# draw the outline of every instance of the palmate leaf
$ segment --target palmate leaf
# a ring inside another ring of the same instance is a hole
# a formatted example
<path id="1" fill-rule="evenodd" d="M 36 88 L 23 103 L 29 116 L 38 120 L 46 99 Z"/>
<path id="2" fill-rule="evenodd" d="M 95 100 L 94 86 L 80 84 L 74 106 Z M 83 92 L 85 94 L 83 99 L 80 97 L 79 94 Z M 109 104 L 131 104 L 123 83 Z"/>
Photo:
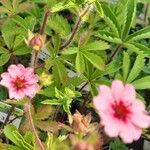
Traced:
<path id="1" fill-rule="evenodd" d="M 55 15 L 51 16 L 50 20 L 47 22 L 48 27 L 49 27 L 55 31 L 56 33 L 60 34 L 60 36 L 64 38 L 65 37 L 70 34 L 71 28 L 69 24 L 65 18 L 60 15 L 56 14 L 58 15 Z"/>
<path id="2" fill-rule="evenodd" d="M 87 60 L 92 64 L 93 64 L 93 66 L 100 70 L 104 70 L 105 68 L 105 63 L 103 59 L 99 56 L 93 53 L 89 52 L 87 52 L 83 51 L 82 53 Z"/>
<path id="3" fill-rule="evenodd" d="M 62 54 L 67 55 L 71 55 L 76 53 L 80 50 L 79 49 L 78 47 L 71 47 L 64 49 L 62 52 Z"/>
<path id="4" fill-rule="evenodd" d="M 62 2 L 59 2 L 51 8 L 51 11 L 52 13 L 60 11 L 71 8 L 74 8 L 78 6 L 74 3 L 75 2 L 70 1 L 66 3 Z"/>
<path id="5" fill-rule="evenodd" d="M 118 4 L 117 2 L 116 6 L 114 10 L 116 12 L 114 12 L 116 15 L 118 21 L 120 25 L 120 26 L 124 25 L 126 21 L 126 17 L 124 16 L 127 16 L 127 0 L 124 1 L 120 0 L 122 1 L 118 1 Z"/>
<path id="6" fill-rule="evenodd" d="M 142 50 L 133 44 L 131 43 L 123 43 L 123 46 L 127 48 L 129 50 L 127 51 L 138 53 L 136 54 L 141 54 Z"/>
<path id="7" fill-rule="evenodd" d="M 7 13 L 9 16 L 17 14 L 25 11 L 31 8 L 32 8 L 32 3 L 28 2 L 22 2 L 22 0 L 2 0 L 0 1 L 2 5 L 0 9 L 0 12 L 5 13 Z"/>
<path id="8" fill-rule="evenodd" d="M 101 41 L 93 41 L 95 42 L 88 43 L 80 47 L 81 50 L 84 51 L 82 50 L 88 51 L 92 51 L 105 50 L 110 48 L 110 46 L 107 42 Z"/>
<path id="9" fill-rule="evenodd" d="M 118 36 L 116 37 L 121 37 L 121 29 L 119 24 L 115 15 L 108 6 L 108 4 L 102 3 L 102 6 L 101 4 L 104 14 L 105 14 L 104 19 L 108 24 L 112 31 L 113 32 Z"/>
<path id="10" fill-rule="evenodd" d="M 13 21 L 18 25 L 23 28 L 27 31 L 29 30 L 32 31 L 36 23 L 36 21 L 34 17 L 29 16 L 28 15 L 25 19 L 17 15 L 14 17 L 13 17 L 12 21 Z"/>
<path id="11" fill-rule="evenodd" d="M 23 44 L 22 44 L 18 46 L 17 46 L 14 51 L 13 54 L 15 55 L 19 55 L 17 56 L 28 54 L 32 52 L 32 49 Z"/>
<path id="12" fill-rule="evenodd" d="M 132 81 L 132 86 L 133 84 L 136 89 L 150 89 L 150 76 L 146 76 L 144 77 L 134 81 L 133 83 Z"/>
<path id="13" fill-rule="evenodd" d="M 131 41 L 140 40 L 146 38 L 150 38 L 150 26 L 145 28 L 144 28 L 136 32 L 135 32 L 127 37 L 126 41 L 131 42 Z"/>
<path id="14" fill-rule="evenodd" d="M 123 63 L 122 70 L 123 68 L 123 76 L 125 82 L 126 80 L 129 72 L 130 64 L 130 60 L 129 56 L 127 52 L 124 52 Z"/>
<path id="15" fill-rule="evenodd" d="M 122 43 L 122 40 L 118 38 L 117 38 L 115 34 L 111 32 L 99 30 L 99 31 L 95 33 L 95 36 L 107 41 L 110 42 L 118 44 Z"/>
<path id="16" fill-rule="evenodd" d="M 9 60 L 11 56 L 11 54 L 9 53 L 3 53 L 5 54 L 1 54 L 0 57 L 0 66 L 2 66 L 6 64 Z"/>
<path id="17" fill-rule="evenodd" d="M 64 65 L 60 60 L 56 59 L 53 63 L 54 65 L 53 66 L 53 70 L 55 82 L 57 79 L 59 81 L 57 77 L 59 77 L 59 78 L 62 84 L 63 82 L 63 85 L 66 85 L 68 81 L 68 77 L 66 69 Z"/>
<path id="18" fill-rule="evenodd" d="M 102 8 L 101 3 L 97 0 L 95 1 L 95 5 L 100 16 L 103 17 L 104 16 L 104 12 Z"/>
<path id="19" fill-rule="evenodd" d="M 75 63 L 75 67 L 78 73 L 79 72 L 80 74 L 84 73 L 85 69 L 85 63 L 83 54 L 80 52 L 78 52 L 76 58 Z"/>
<path id="20" fill-rule="evenodd" d="M 16 144 L 16 146 L 22 150 L 34 150 L 33 146 L 26 142 L 22 135 L 18 132 L 17 128 L 13 125 L 9 124 L 10 125 L 5 126 L 4 131 L 5 136 L 9 139 L 15 144 Z"/>
<path id="21" fill-rule="evenodd" d="M 150 58 L 150 48 L 140 43 L 135 42 L 131 42 L 134 46 L 140 49 L 144 54 L 149 56 Z"/>
<path id="22" fill-rule="evenodd" d="M 127 8 L 127 12 L 126 21 L 125 25 L 123 26 L 122 39 L 123 41 L 127 36 L 128 34 L 133 21 L 134 15 L 135 17 L 136 7 L 136 0 L 128 0 Z"/>
<path id="23" fill-rule="evenodd" d="M 142 53 L 138 55 L 132 68 L 127 79 L 127 83 L 128 81 L 129 83 L 133 81 L 139 74 L 144 66 L 145 59 L 144 58 L 144 54 Z"/>

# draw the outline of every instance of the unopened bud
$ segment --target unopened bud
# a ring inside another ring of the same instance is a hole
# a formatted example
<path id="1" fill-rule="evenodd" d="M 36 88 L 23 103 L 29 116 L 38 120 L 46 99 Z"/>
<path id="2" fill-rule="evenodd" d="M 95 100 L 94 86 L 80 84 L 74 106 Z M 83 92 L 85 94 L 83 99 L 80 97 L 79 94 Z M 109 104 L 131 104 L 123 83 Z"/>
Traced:
<path id="1" fill-rule="evenodd" d="M 39 79 L 41 83 L 43 86 L 47 86 L 51 85 L 53 81 L 52 78 L 53 78 L 52 75 L 50 75 L 48 74 L 44 72 L 40 75 Z"/>
<path id="2" fill-rule="evenodd" d="M 43 46 L 43 40 L 41 35 L 39 34 L 36 35 L 30 40 L 29 45 L 30 46 L 35 50 L 39 51 Z"/>
<path id="3" fill-rule="evenodd" d="M 28 34 L 28 39 L 25 39 L 25 43 L 34 50 L 38 51 L 42 49 L 44 47 L 45 37 L 46 36 L 43 36 L 37 33 L 38 34 L 33 34 L 29 29 Z"/>

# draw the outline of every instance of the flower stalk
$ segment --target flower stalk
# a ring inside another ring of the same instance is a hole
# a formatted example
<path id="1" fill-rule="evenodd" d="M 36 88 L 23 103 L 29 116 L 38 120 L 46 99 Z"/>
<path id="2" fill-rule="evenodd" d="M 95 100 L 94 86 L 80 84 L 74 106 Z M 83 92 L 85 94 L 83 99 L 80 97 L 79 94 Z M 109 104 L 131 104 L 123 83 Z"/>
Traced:
<path id="1" fill-rule="evenodd" d="M 25 110 L 28 116 L 29 121 L 31 130 L 33 133 L 36 139 L 37 144 L 40 148 L 42 150 L 46 150 L 43 145 L 36 131 L 32 117 L 31 110 L 31 105 L 32 105 L 29 99 L 28 102 L 25 106 Z"/>
<path id="2" fill-rule="evenodd" d="M 38 50 L 37 50 L 33 48 L 32 54 L 31 57 L 31 62 L 30 66 L 35 69 L 37 67 L 38 59 L 39 52 L 43 46 L 44 44 L 44 37 L 43 39 L 44 35 L 43 37 L 45 29 L 48 17 L 50 15 L 50 11 L 49 10 L 45 12 L 42 25 L 41 26 L 41 30 L 40 28 L 39 34 L 38 34 L 33 37 L 36 38 L 32 40 L 34 40 L 33 43 L 35 42 L 36 49 L 38 45 Z"/>

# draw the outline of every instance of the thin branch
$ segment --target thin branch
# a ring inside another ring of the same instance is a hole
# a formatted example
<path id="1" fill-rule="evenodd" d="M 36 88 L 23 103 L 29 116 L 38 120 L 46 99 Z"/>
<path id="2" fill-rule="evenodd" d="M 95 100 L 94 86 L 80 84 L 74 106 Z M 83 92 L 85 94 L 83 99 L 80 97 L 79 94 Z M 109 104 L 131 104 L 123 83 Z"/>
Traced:
<path id="1" fill-rule="evenodd" d="M 81 88 L 79 90 L 80 93 L 86 86 L 89 82 L 87 82 L 89 81 L 85 82 Z"/>
<path id="2" fill-rule="evenodd" d="M 117 54 L 120 50 L 122 47 L 122 45 L 120 43 L 112 53 L 109 58 L 106 62 L 106 64 L 109 64 Z"/>
<path id="3" fill-rule="evenodd" d="M 84 17 L 89 10 L 90 8 L 90 6 L 86 7 L 86 8 L 83 12 L 79 17 L 75 25 L 69 38 L 60 48 L 61 51 L 63 49 L 70 45 L 74 38 L 79 28 L 82 21 L 82 17 Z"/>
<path id="4" fill-rule="evenodd" d="M 148 22 L 148 12 L 150 3 L 146 3 L 148 4 L 145 4 L 144 16 L 143 21 L 144 26 L 147 26 Z"/>
<path id="5" fill-rule="evenodd" d="M 33 121 L 31 112 L 31 108 L 29 107 L 31 107 L 31 103 L 29 99 L 28 105 L 27 103 L 25 106 L 25 109 L 28 116 L 31 129 L 36 139 L 36 141 L 39 146 L 41 150 L 46 150 L 43 145 L 36 131 Z"/>
<path id="6" fill-rule="evenodd" d="M 91 94 L 91 92 L 89 91 L 84 99 L 84 100 L 79 110 L 80 112 L 81 113 L 82 113 L 85 106 L 87 102 L 88 101 Z"/>
<path id="7" fill-rule="evenodd" d="M 31 62 L 30 66 L 35 69 L 37 67 L 38 59 L 39 52 L 34 50 L 32 52 L 31 58 Z M 49 14 L 50 16 L 50 11 L 49 10 L 45 12 L 42 25 L 41 26 L 41 30 L 40 28 L 39 34 L 42 36 L 44 33 L 46 25 L 48 18 Z"/>
<path id="8" fill-rule="evenodd" d="M 50 11 L 49 10 L 45 12 L 43 22 L 39 33 L 42 35 L 44 34 L 45 29 L 48 17 L 50 15 Z"/>

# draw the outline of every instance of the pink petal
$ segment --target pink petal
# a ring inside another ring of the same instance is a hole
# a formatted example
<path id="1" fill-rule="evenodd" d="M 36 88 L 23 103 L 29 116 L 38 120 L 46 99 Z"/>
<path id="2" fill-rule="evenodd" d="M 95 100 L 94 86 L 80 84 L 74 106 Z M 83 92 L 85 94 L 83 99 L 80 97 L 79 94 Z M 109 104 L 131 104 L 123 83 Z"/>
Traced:
<path id="1" fill-rule="evenodd" d="M 135 126 L 128 120 L 128 122 L 124 123 L 125 122 L 120 122 L 120 136 L 124 142 L 125 143 L 132 143 L 134 139 L 135 140 L 138 140 L 140 138 L 142 131 L 141 129 Z"/>
<path id="2" fill-rule="evenodd" d="M 136 99 L 136 95 L 135 88 L 130 84 L 126 84 L 124 88 L 123 95 L 124 96 L 122 96 L 124 100 L 131 101 L 135 100 Z"/>
<path id="3" fill-rule="evenodd" d="M 106 112 L 109 108 L 110 104 L 110 102 L 106 100 L 100 95 L 99 95 L 95 97 L 94 97 L 93 101 L 96 109 L 99 111 L 103 111 L 106 110 Z"/>
<path id="4" fill-rule="evenodd" d="M 33 98 L 39 90 L 39 85 L 38 84 L 34 84 L 29 86 L 25 89 L 24 90 L 25 95 L 31 97 L 29 98 Z"/>
<path id="5" fill-rule="evenodd" d="M 130 124 L 129 123 L 125 123 L 121 121 L 120 124 L 120 134 L 119 134 L 124 143 L 132 143 L 134 139 L 133 138 L 132 132 L 130 128 L 131 128 Z"/>
<path id="6" fill-rule="evenodd" d="M 114 98 L 113 98 L 111 90 L 108 86 L 102 85 L 102 87 L 101 85 L 99 89 L 100 91 L 100 96 L 104 98 L 106 102 L 107 101 L 112 102 L 114 101 Z"/>
<path id="7" fill-rule="evenodd" d="M 134 124 L 140 128 L 148 128 L 150 125 L 150 115 L 149 117 L 146 113 L 142 112 L 144 113 L 140 112 L 138 112 L 136 113 L 131 116 L 131 120 L 133 124 Z"/>
<path id="8" fill-rule="evenodd" d="M 112 83 L 111 89 L 113 96 L 115 99 L 115 100 L 119 100 L 123 97 L 122 96 L 124 90 L 124 86 L 122 82 L 118 80 L 114 80 Z"/>
<path id="9" fill-rule="evenodd" d="M 12 78 L 14 78 L 18 76 L 21 76 L 23 73 L 24 66 L 20 64 L 20 65 L 15 66 L 17 65 L 10 65 L 8 69 L 8 71 Z"/>
<path id="10" fill-rule="evenodd" d="M 9 98 L 11 99 L 15 98 L 13 99 L 22 99 L 24 97 L 24 93 L 20 91 L 15 91 L 9 90 Z"/>
<path id="11" fill-rule="evenodd" d="M 104 129 L 106 133 L 109 137 L 117 137 L 119 134 L 119 120 L 115 118 L 109 114 L 105 115 L 107 114 L 105 113 L 102 114 L 101 112 L 101 123 L 104 127 Z"/>

